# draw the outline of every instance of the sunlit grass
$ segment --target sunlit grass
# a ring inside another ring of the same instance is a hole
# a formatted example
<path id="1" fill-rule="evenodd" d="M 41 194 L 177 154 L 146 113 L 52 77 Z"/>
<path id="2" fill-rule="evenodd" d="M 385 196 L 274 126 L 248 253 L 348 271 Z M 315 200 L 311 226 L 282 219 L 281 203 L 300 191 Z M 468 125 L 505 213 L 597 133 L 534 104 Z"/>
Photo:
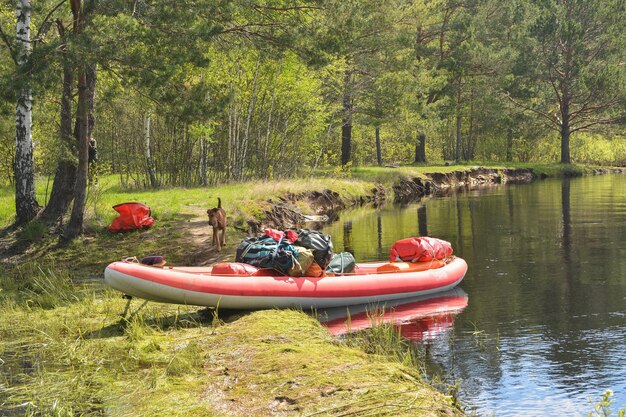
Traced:
<path id="1" fill-rule="evenodd" d="M 351 347 L 334 341 L 315 319 L 296 311 L 265 311 L 250 313 L 229 313 L 223 322 L 201 308 L 151 303 L 127 322 L 119 316 L 125 302 L 113 291 L 99 291 L 97 296 L 77 293 L 63 298 L 53 309 L 43 309 L 24 299 L 0 308 L 0 314 L 7 319 L 0 322 L 0 355 L 3 359 L 0 414 L 50 416 L 99 415 L 124 416 L 206 416 L 237 415 L 270 416 L 282 411 L 299 415 L 365 412 L 388 406 L 390 415 L 414 415 L 419 410 L 457 415 L 449 400 L 424 384 L 418 372 L 384 356 L 373 358 L 355 345 Z"/>
<path id="2" fill-rule="evenodd" d="M 209 187 L 184 188 L 180 187 L 165 187 L 157 190 L 145 189 L 125 189 L 119 186 L 115 176 L 101 177 L 98 185 L 88 187 L 86 220 L 94 227 L 102 227 L 109 224 L 117 215 L 112 206 L 126 202 L 139 202 L 151 207 L 155 219 L 166 222 L 179 219 L 180 213 L 201 213 L 207 209 L 216 206 L 218 196 L 222 199 L 223 206 L 231 213 L 239 213 L 243 216 L 253 218 L 265 207 L 262 202 L 269 199 L 276 200 L 287 195 L 329 189 L 338 192 L 342 198 L 349 200 L 368 194 L 375 184 L 369 181 L 359 181 L 348 179 L 318 178 L 310 179 L 297 179 L 286 181 L 258 181 Z M 0 187 L 0 226 L 6 226 L 14 220 L 15 203 L 11 186 Z M 45 191 L 46 181 L 38 181 L 37 186 L 39 203 L 44 204 L 46 200 Z"/>
<path id="3" fill-rule="evenodd" d="M 0 385 L 0 394 L 5 398 L 0 410 L 18 412 L 22 406 L 25 415 L 31 412 L 35 415 L 100 415 L 110 408 L 117 409 L 116 415 L 184 415 L 180 410 L 202 409 L 197 415 L 211 415 L 211 407 L 196 400 L 201 396 L 203 382 L 201 366 L 194 366 L 203 360 L 196 345 L 187 341 L 178 333 L 189 327 L 181 325 L 181 306 L 159 306 L 139 315 L 135 321 L 125 326 L 118 315 L 123 305 L 123 299 L 107 297 L 91 297 L 49 310 L 25 306 L 2 310 L 3 317 L 10 317 L 0 324 L 0 350 L 4 361 L 2 374 L 7 383 Z M 155 323 L 157 319 L 170 325 L 160 327 Z M 192 309 L 184 315 L 198 314 Z M 194 382 L 187 381 L 194 376 Z"/>
<path id="4" fill-rule="evenodd" d="M 473 168 L 480 167 L 486 167 L 501 170 L 515 168 L 522 168 L 531 169 L 538 176 L 543 175 L 551 177 L 578 175 L 592 172 L 593 166 L 578 164 L 542 163 L 500 162 L 478 161 L 467 161 L 460 164 L 438 165 L 425 164 L 415 165 L 399 166 L 395 168 L 371 166 L 357 167 L 351 170 L 352 177 L 356 179 L 362 179 L 381 183 L 388 186 L 392 184 L 397 180 L 399 176 L 418 177 L 422 177 L 431 173 L 448 173 L 456 171 L 467 171 Z"/>

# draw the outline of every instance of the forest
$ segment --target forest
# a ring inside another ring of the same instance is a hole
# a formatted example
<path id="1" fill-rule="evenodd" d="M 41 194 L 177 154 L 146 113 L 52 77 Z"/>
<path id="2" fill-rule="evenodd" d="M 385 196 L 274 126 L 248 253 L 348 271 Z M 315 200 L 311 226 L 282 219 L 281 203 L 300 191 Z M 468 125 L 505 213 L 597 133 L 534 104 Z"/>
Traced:
<path id="1" fill-rule="evenodd" d="M 552 162 L 626 166 L 626 141 L 622 133 L 626 114 L 626 25 L 624 0 L 390 0 L 298 0 L 178 0 L 70 0 L 1 2 L 0 21 L 0 183 L 15 187 L 17 223 L 26 223 L 37 215 L 50 222 L 72 211 L 66 235 L 75 237 L 81 231 L 86 189 L 93 175 L 115 175 L 123 187 L 205 186 L 229 182 L 307 177 L 324 170 L 344 170 L 367 165 L 389 166 L 467 161 Z M 42 213 L 35 192 L 35 179 L 47 178 L 50 196 Z M 97 164 L 89 164 L 89 144 L 97 151 Z"/>

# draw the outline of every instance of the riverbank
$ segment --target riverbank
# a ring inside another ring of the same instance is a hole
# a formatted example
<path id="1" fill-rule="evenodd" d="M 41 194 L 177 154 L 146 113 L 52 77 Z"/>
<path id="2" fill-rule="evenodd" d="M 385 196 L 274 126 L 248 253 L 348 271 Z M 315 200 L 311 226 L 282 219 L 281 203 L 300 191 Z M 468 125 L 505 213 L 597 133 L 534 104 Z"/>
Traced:
<path id="1" fill-rule="evenodd" d="M 15 306 L 2 309 L 4 319 L 0 325 L 2 368 L 0 414 L 7 416 L 38 415 L 179 416 L 264 416 L 337 415 L 341 414 L 366 415 L 377 409 L 377 415 L 461 415 L 452 400 L 425 384 L 417 370 L 402 364 L 391 356 L 372 355 L 341 341 L 335 341 L 315 319 L 297 311 L 263 311 L 219 316 L 208 310 L 151 303 L 130 322 L 123 322 L 118 315 L 125 305 L 118 295 L 106 292 L 46 308 Z"/>
<path id="2" fill-rule="evenodd" d="M 201 265 L 223 260 L 233 260 L 236 242 L 254 227 L 300 221 L 308 216 L 330 216 L 351 205 L 391 203 L 395 198 L 394 186 L 403 177 L 436 183 L 430 190 L 446 188 L 444 179 L 449 178 L 451 186 L 465 186 L 467 178 L 477 176 L 455 172 L 473 172 L 457 167 L 438 167 L 433 172 L 403 168 L 338 175 L 333 178 L 241 184 L 213 188 L 124 191 L 103 179 L 99 190 L 91 190 L 86 234 L 68 245 L 60 245 L 53 231 L 35 222 L 20 231 L 6 229 L 0 237 L 0 313 L 4 319 L 0 324 L 0 414 L 7 415 L 308 415 L 365 414 L 392 415 L 460 415 L 453 400 L 424 383 L 415 366 L 403 366 L 412 360 L 398 340 L 389 345 L 389 332 L 378 341 L 334 340 L 314 319 L 301 312 L 285 311 L 234 313 L 150 303 L 127 323 L 119 318 L 126 302 L 102 285 L 102 270 L 107 263 L 128 256 L 165 255 L 169 264 Z M 121 235 L 110 235 L 105 228 L 115 215 L 110 206 L 125 201 L 141 201 L 151 206 L 157 222 L 151 230 Z M 205 212 L 220 196 L 229 215 L 228 246 L 218 254 L 210 245 L 210 233 Z M 482 177 L 495 180 L 496 176 L 483 171 Z"/>

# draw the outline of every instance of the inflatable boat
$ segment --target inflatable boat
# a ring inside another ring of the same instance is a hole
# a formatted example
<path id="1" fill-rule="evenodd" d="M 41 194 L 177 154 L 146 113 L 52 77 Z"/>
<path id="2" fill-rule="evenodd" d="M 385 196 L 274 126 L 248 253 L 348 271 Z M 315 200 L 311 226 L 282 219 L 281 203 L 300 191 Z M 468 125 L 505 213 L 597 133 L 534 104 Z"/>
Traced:
<path id="1" fill-rule="evenodd" d="M 439 334 L 450 329 L 453 325 L 455 316 L 462 312 L 468 306 L 468 296 L 460 287 L 445 292 L 384 302 L 322 309 L 316 310 L 316 316 L 321 323 L 328 328 L 333 337 L 366 329 L 377 325 L 390 324 L 396 328 L 403 337 L 412 340 L 425 340 L 434 338 Z"/>
<path id="2" fill-rule="evenodd" d="M 299 307 L 304 309 L 333 307 L 384 301 L 430 294 L 452 289 L 460 283 L 467 270 L 467 264 L 463 259 L 456 257 L 445 261 L 411 263 L 393 262 L 358 263 L 353 273 L 332 276 L 310 277 L 277 276 L 273 270 L 249 270 L 242 268 L 240 273 L 234 274 L 223 273 L 233 268 L 217 268 L 219 264 L 212 267 L 158 267 L 123 261 L 108 264 L 104 274 L 106 284 L 126 295 L 159 302 L 236 309 L 254 309 Z"/>

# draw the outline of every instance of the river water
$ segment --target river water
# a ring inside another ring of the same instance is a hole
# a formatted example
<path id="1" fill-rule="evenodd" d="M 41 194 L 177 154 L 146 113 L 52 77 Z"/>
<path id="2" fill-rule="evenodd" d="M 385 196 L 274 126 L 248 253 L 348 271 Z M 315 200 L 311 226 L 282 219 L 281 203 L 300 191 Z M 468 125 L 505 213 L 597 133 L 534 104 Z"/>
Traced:
<path id="1" fill-rule="evenodd" d="M 351 251 L 360 262 L 387 259 L 389 249 L 396 240 L 407 237 L 428 235 L 451 241 L 456 254 L 467 261 L 470 269 L 457 292 L 399 306 L 396 323 L 402 324 L 402 333 L 424 352 L 428 362 L 442 372 L 449 382 L 459 382 L 458 398 L 468 411 L 483 415 L 512 416 L 587 416 L 607 388 L 613 391 L 613 409 L 626 406 L 626 175 L 604 175 L 560 180 L 548 179 L 528 185 L 499 185 L 460 191 L 452 195 L 433 197 L 405 206 L 388 205 L 381 209 L 365 208 L 343 213 L 339 220 L 324 230 L 333 236 L 335 251 Z M 352 313 L 352 328 L 358 328 L 359 317 L 357 311 Z"/>

